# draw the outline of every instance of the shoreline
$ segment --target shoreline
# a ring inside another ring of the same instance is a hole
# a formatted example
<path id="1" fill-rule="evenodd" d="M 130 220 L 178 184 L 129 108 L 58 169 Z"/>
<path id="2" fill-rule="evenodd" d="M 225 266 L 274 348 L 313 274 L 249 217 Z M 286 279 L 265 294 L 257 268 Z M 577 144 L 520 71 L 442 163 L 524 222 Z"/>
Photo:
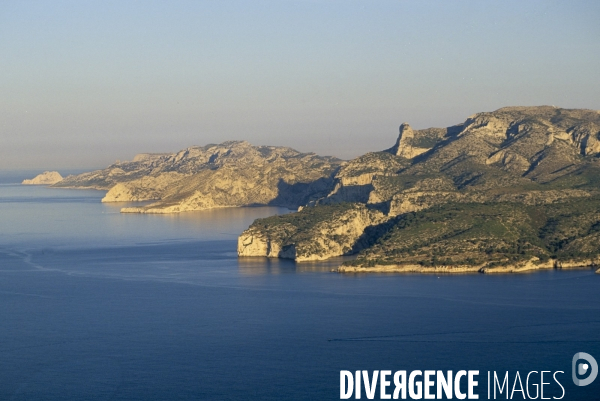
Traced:
<path id="1" fill-rule="evenodd" d="M 394 265 L 376 265 L 372 267 L 354 266 L 339 266 L 336 271 L 343 274 L 394 273 L 444 274 L 471 274 L 475 273 L 484 274 L 512 274 L 529 273 L 542 270 L 594 270 L 596 274 L 600 274 L 600 267 L 593 261 L 570 261 L 560 262 L 556 260 L 551 260 L 544 263 L 533 263 L 536 261 L 531 260 L 524 264 L 490 267 L 480 265 L 476 266 L 461 265 L 455 266 L 449 266 L 443 265 L 428 267 L 416 264 Z"/>

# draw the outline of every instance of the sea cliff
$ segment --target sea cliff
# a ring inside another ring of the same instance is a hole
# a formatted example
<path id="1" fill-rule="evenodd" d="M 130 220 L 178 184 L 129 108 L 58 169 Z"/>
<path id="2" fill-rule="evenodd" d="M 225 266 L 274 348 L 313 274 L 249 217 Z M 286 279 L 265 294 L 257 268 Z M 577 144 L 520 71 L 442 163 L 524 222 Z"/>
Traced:
<path id="1" fill-rule="evenodd" d="M 285 258 L 300 261 L 322 260 L 330 257 L 353 254 L 368 244 L 363 238 L 365 231 L 386 221 L 386 216 L 378 210 L 371 210 L 360 204 L 340 204 L 315 208 L 306 208 L 290 219 L 285 215 L 258 220 L 240 235 L 238 242 L 238 256 L 256 256 Z"/>

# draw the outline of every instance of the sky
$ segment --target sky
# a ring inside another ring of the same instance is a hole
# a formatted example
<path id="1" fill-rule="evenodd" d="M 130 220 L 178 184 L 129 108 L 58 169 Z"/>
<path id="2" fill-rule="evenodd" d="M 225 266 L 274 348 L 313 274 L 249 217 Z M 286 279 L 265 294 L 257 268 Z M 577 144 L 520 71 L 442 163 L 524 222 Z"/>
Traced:
<path id="1" fill-rule="evenodd" d="M 173 152 L 190 146 L 244 139 L 254 144 L 285 146 L 346 159 L 393 146 L 401 123 L 408 122 L 414 129 L 458 124 L 472 114 L 513 105 L 554 105 L 558 107 L 600 109 L 600 8 L 599 1 L 467 1 L 387 0 L 126 1 L 22 1 L 0 0 L 0 169 L 93 169 L 146 152 Z"/>

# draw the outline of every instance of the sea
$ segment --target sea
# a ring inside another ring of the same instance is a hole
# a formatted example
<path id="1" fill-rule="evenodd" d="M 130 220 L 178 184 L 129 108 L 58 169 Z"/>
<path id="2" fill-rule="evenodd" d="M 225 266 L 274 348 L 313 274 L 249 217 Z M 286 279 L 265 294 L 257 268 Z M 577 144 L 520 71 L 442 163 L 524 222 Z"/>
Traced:
<path id="1" fill-rule="evenodd" d="M 508 387 L 513 399 L 531 399 L 542 386 L 545 399 L 600 400 L 600 377 L 588 386 L 575 386 L 572 376 L 572 356 L 583 351 L 600 360 L 600 275 L 589 269 L 542 271 L 528 274 L 496 275 L 339 274 L 335 271 L 343 257 L 313 264 L 262 258 L 237 258 L 237 236 L 257 218 L 291 212 L 277 207 L 232 208 L 167 215 L 121 214 L 119 209 L 130 204 L 102 204 L 103 191 L 48 188 L 18 184 L 35 173 L 9 171 L 0 173 L 0 400 L 340 400 L 341 371 L 366 371 L 369 378 L 376 371 L 478 371 L 476 392 L 480 399 L 493 399 L 493 390 L 488 398 L 488 372 L 502 381 L 508 371 L 506 390 L 494 399 L 507 399 Z M 516 382 L 517 371 L 524 390 Z M 379 385 L 374 399 L 381 398 Z M 363 387 L 361 398 L 368 399 Z"/>

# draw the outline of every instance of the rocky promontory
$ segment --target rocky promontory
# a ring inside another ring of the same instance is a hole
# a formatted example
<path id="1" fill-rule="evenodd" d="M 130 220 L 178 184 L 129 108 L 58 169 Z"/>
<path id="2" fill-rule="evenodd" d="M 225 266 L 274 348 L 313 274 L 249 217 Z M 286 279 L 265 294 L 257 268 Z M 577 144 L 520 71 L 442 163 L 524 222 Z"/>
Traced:
<path id="1" fill-rule="evenodd" d="M 52 185 L 60 182 L 64 178 L 56 171 L 46 171 L 31 179 L 26 179 L 22 181 L 22 185 Z"/>
<path id="2" fill-rule="evenodd" d="M 366 229 L 374 228 L 386 221 L 387 217 L 381 211 L 368 209 L 365 205 L 345 203 L 314 208 L 305 208 L 299 213 L 271 217 L 264 219 L 259 219 L 240 235 L 238 242 L 238 256 L 260 256 L 292 259 L 299 261 L 321 260 L 336 256 L 352 254 L 369 245 L 367 238 L 363 238 Z"/>
<path id="3" fill-rule="evenodd" d="M 310 153 L 302 153 L 290 148 L 267 146 L 254 146 L 244 141 L 229 141 L 221 144 L 191 147 L 172 154 L 142 154 L 127 162 L 118 162 L 105 169 L 67 177 L 55 186 L 63 187 L 103 189 L 108 191 L 102 202 L 155 201 L 143 207 L 126 207 L 121 210 L 125 213 L 175 213 L 214 208 L 265 205 L 281 206 L 295 209 L 327 194 L 331 187 L 334 175 L 342 161 L 333 157 L 325 157 Z"/>
<path id="4" fill-rule="evenodd" d="M 600 253 L 600 165 L 600 113 L 594 110 L 564 109 L 548 106 L 534 107 L 511 107 L 473 115 L 460 124 L 445 128 L 414 129 L 405 123 L 401 125 L 395 145 L 385 151 L 369 153 L 343 164 L 333 177 L 331 189 L 324 197 L 315 199 L 299 212 L 274 219 L 257 220 L 240 238 L 238 253 L 242 256 L 298 257 L 297 253 L 265 252 L 273 242 L 296 246 L 300 241 L 291 238 L 314 238 L 320 249 L 312 253 L 312 258 L 322 258 L 359 252 L 357 258 L 340 267 L 339 272 L 453 272 L 514 273 L 551 268 L 594 267 Z M 348 204 L 381 214 L 376 223 L 365 225 L 362 235 L 349 236 L 343 252 L 337 245 L 335 229 L 314 232 L 313 228 L 294 223 L 318 214 L 320 227 L 335 227 L 337 220 L 331 207 Z M 293 234 L 280 232 L 278 226 L 287 224 Z"/>

